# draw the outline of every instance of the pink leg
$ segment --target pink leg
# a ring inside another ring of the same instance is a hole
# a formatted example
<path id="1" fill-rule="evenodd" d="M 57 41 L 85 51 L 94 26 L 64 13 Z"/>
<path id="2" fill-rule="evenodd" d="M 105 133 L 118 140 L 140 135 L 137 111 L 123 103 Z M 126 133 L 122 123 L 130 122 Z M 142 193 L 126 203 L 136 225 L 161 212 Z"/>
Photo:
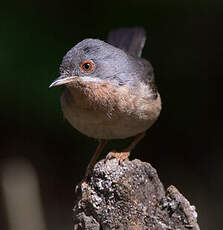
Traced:
<path id="1" fill-rule="evenodd" d="M 135 147 L 140 140 L 145 136 L 145 132 L 138 134 L 130 145 L 121 152 L 110 152 L 106 157 L 107 161 L 109 159 L 116 158 L 120 159 L 122 161 L 126 160 L 129 157 L 130 153 Z"/>
<path id="2" fill-rule="evenodd" d="M 145 132 L 138 134 L 133 141 L 127 148 L 122 151 L 124 152 L 131 152 L 140 141 L 145 136 Z"/>
<path id="3" fill-rule="evenodd" d="M 95 165 L 98 158 L 103 149 L 107 142 L 107 140 L 100 140 L 95 152 L 88 165 L 85 175 L 85 179 L 91 174 L 94 166 Z"/>

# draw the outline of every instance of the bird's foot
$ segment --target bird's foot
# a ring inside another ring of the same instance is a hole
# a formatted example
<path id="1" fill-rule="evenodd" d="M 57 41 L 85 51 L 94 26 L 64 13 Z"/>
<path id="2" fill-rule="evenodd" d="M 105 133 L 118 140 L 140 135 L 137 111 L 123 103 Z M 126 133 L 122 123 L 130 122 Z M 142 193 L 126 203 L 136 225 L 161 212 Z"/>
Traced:
<path id="1" fill-rule="evenodd" d="M 80 190 L 83 184 L 87 182 L 83 179 L 76 185 L 75 189 L 75 193 L 79 192 L 77 191 Z"/>
<path id="2" fill-rule="evenodd" d="M 86 170 L 84 178 L 79 182 L 75 189 L 75 193 L 76 192 L 84 185 L 87 184 L 88 179 L 92 176 L 93 170 L 93 166 L 89 165 L 88 166 Z"/>
<path id="3" fill-rule="evenodd" d="M 120 163 L 126 160 L 126 158 L 127 160 L 130 154 L 130 152 L 120 152 L 112 151 L 108 153 L 106 157 L 105 162 L 107 162 L 107 161 L 112 159 L 115 158 L 119 160 L 119 164 Z"/>

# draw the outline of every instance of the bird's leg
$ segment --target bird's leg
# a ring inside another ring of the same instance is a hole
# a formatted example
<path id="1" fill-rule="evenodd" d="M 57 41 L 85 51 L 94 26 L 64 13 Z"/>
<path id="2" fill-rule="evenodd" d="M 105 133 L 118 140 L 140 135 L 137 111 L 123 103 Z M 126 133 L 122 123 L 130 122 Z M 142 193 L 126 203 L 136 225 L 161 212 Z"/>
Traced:
<path id="1" fill-rule="evenodd" d="M 103 149 L 107 142 L 107 140 L 100 140 L 95 152 L 88 165 L 85 175 L 85 179 L 87 179 L 92 172 L 94 165 L 95 165 L 98 158 Z"/>
<path id="2" fill-rule="evenodd" d="M 117 158 L 121 160 L 119 161 L 123 161 L 125 160 L 129 157 L 130 153 L 135 147 L 140 140 L 145 136 L 145 132 L 144 132 L 142 133 L 141 133 L 135 136 L 135 137 L 131 144 L 121 152 L 117 152 L 113 151 L 109 153 L 106 157 L 106 160 L 114 158 Z"/>
<path id="3" fill-rule="evenodd" d="M 128 147 L 123 150 L 123 152 L 129 152 L 130 153 L 135 147 L 138 143 L 138 141 L 139 143 L 141 139 L 143 139 L 146 133 L 144 132 L 142 133 L 141 133 L 135 136 L 134 140 L 132 142 Z"/>

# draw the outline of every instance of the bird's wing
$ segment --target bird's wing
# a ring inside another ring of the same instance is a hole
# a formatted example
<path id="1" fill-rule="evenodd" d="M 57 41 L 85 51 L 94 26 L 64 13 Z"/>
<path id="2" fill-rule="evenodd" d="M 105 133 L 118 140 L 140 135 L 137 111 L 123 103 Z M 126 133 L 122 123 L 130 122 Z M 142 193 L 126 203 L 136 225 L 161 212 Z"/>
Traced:
<path id="1" fill-rule="evenodd" d="M 146 38 L 146 34 L 144 29 L 140 27 L 136 27 L 134 28 L 123 28 L 111 31 L 108 36 L 108 43 L 125 51 L 131 55 L 137 57 L 141 57 L 142 50 L 144 46 Z"/>

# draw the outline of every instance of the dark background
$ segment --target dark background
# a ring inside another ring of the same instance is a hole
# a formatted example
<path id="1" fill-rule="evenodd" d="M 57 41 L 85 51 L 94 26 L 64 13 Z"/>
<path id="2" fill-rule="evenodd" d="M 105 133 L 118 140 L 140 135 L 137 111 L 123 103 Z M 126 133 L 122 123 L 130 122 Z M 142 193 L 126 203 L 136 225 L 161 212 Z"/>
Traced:
<path id="1" fill-rule="evenodd" d="M 165 186 L 174 185 L 196 206 L 199 215 L 198 220 L 202 230 L 221 230 L 223 200 L 222 196 L 223 188 L 222 152 L 223 148 L 222 135 L 222 108 L 221 91 L 222 85 L 223 31 L 222 27 L 223 11 L 223 2 L 207 0 L 167 1 L 147 0 L 129 1 L 62 1 L 56 0 L 51 2 L 22 0 L 15 2 L 9 1 L 0 7 L 0 79 L 1 84 L 0 133 L 1 146 L 0 151 L 0 170 L 4 171 L 5 164 L 12 159 L 21 158 L 28 160 L 35 169 L 39 179 L 40 192 L 43 205 L 44 215 L 48 229 L 72 229 L 72 221 L 71 217 L 74 197 L 73 193 L 75 186 L 81 179 L 91 156 L 96 148 L 97 142 L 84 136 L 73 129 L 63 118 L 59 102 L 60 88 L 48 89 L 49 84 L 58 76 L 58 68 L 62 58 L 69 49 L 82 39 L 90 37 L 105 40 L 108 32 L 112 29 L 122 27 L 142 26 L 146 29 L 148 37 L 143 56 L 151 61 L 155 69 L 156 81 L 163 101 L 163 109 L 158 121 L 148 132 L 145 138 L 132 153 L 131 159 L 137 158 L 151 163 L 158 171 L 160 177 Z M 1 229 L 8 229 L 8 223 L 3 192 L 0 188 L 0 217 Z M 107 146 L 104 155 L 112 148 L 120 149 L 128 144 L 128 141 L 114 141 Z"/>

